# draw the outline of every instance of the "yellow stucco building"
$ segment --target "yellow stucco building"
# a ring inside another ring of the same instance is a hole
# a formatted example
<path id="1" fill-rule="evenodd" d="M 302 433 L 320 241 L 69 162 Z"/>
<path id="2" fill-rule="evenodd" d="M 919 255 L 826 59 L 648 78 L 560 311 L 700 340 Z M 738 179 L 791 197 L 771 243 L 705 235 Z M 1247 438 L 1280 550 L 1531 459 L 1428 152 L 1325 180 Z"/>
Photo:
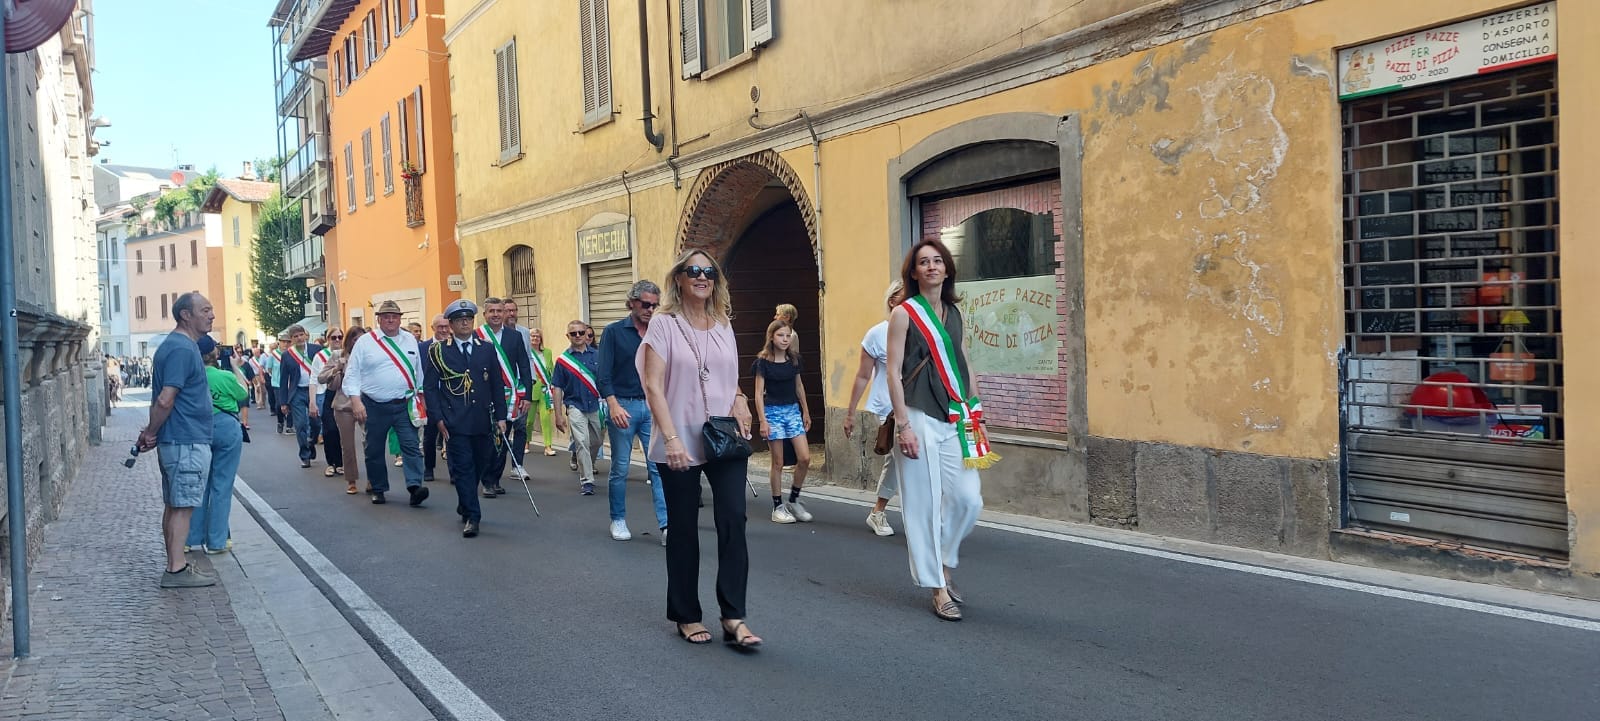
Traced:
<path id="1" fill-rule="evenodd" d="M 248 346 L 253 342 L 265 341 L 279 329 L 261 329 L 251 302 L 254 273 L 252 259 L 257 223 L 263 205 L 278 187 L 276 183 L 255 180 L 253 174 L 248 177 L 219 179 L 202 205 L 202 212 L 215 217 L 207 223 L 208 277 L 208 293 L 215 312 L 213 336 L 225 343 Z"/>
<path id="2" fill-rule="evenodd" d="M 1600 70 L 1600 6 L 1583 1 L 1427 0 L 1401 4 L 1362 0 L 1089 0 L 1072 4 L 939 0 L 917 6 L 837 0 L 645 3 L 598 0 L 543 4 L 480 0 L 445 6 L 461 251 L 470 296 L 512 295 L 538 310 L 533 325 L 616 318 L 627 281 L 660 276 L 683 247 L 710 249 L 729 269 L 742 352 L 752 355 L 775 302 L 795 303 L 819 407 L 828 409 L 812 440 L 827 445 L 824 475 L 839 483 L 868 485 L 879 460 L 839 431 L 864 331 L 883 317 L 881 295 L 915 238 L 942 238 L 955 252 L 971 325 L 967 339 L 1005 462 L 983 476 L 988 508 L 1320 557 L 1409 563 L 1477 578 L 1506 573 L 1509 581 L 1600 596 L 1600 452 L 1586 442 L 1600 422 L 1600 381 L 1563 373 L 1564 361 L 1600 351 L 1597 244 L 1585 240 L 1597 210 L 1580 204 L 1557 216 L 1561 189 L 1591 187 L 1599 142 L 1557 116 L 1584 117 L 1600 94 L 1585 78 Z"/>

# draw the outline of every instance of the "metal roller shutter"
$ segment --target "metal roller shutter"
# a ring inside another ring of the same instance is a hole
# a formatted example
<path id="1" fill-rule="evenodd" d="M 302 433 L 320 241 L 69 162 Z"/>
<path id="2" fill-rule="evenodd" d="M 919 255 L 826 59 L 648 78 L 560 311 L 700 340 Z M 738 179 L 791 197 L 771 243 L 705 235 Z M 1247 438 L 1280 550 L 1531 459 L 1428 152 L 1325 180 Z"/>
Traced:
<path id="1" fill-rule="evenodd" d="M 588 322 L 599 332 L 607 324 L 627 316 L 626 296 L 633 283 L 631 259 L 623 258 L 584 265 L 586 286 L 588 295 Z"/>
<path id="2" fill-rule="evenodd" d="M 1345 417 L 1345 509 L 1347 524 L 1559 559 L 1569 553 L 1564 474 L 1563 374 L 1559 280 L 1555 65 L 1550 63 L 1349 101 L 1344 104 L 1346 366 L 1342 394 Z"/>

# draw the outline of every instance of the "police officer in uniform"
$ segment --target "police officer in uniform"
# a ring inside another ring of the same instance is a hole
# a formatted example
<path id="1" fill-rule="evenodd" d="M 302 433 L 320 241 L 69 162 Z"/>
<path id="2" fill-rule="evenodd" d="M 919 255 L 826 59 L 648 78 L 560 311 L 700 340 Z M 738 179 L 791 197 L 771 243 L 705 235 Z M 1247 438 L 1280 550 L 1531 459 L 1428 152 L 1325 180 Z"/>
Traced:
<path id="1" fill-rule="evenodd" d="M 493 346 L 475 336 L 474 321 L 478 308 L 470 300 L 457 300 L 447 307 L 445 315 L 451 329 L 448 339 L 431 343 L 423 361 L 425 398 L 430 422 L 435 424 L 445 444 L 448 470 L 458 496 L 457 512 L 464 522 L 463 537 L 477 537 L 481 515 L 477 491 L 479 481 L 496 459 L 496 441 L 504 434 L 506 426 L 503 382 Z"/>

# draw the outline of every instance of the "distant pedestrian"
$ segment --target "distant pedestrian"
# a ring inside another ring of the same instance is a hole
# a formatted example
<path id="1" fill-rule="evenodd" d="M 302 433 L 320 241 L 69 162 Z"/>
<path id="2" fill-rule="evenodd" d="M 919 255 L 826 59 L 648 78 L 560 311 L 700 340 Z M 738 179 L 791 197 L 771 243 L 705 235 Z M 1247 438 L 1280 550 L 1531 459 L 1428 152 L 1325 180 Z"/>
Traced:
<path id="1" fill-rule="evenodd" d="M 553 446 L 555 406 L 553 392 L 550 387 L 550 380 L 553 373 L 554 359 L 551 349 L 545 347 L 544 336 L 541 329 L 533 328 L 530 332 L 530 366 L 535 383 L 528 389 L 531 405 L 528 423 L 528 432 L 531 437 L 536 423 L 541 434 L 545 456 L 554 456 L 558 453 Z"/>
<path id="2" fill-rule="evenodd" d="M 451 338 L 429 344 L 428 356 L 423 359 L 426 396 L 430 420 L 437 428 L 448 449 L 446 459 L 458 500 L 457 513 L 463 523 L 462 536 L 468 538 L 478 536 L 481 522 L 481 509 L 478 493 L 482 481 L 503 451 L 496 453 L 496 438 L 503 439 L 507 431 L 506 418 L 512 409 L 506 403 L 503 386 L 504 374 L 499 350 L 473 328 L 477 307 L 469 300 L 456 300 L 448 306 L 445 314 L 451 329 Z"/>
<path id="3" fill-rule="evenodd" d="M 714 260 L 702 251 L 692 250 L 680 256 L 667 274 L 662 305 L 650 322 L 637 359 L 655 429 L 647 458 L 657 464 L 667 504 L 670 534 L 667 547 L 667 614 L 684 640 L 696 644 L 710 643 L 712 636 L 703 623 L 698 589 L 700 559 L 698 517 L 702 474 L 712 488 L 718 560 L 716 590 L 724 642 L 748 649 L 763 643 L 745 623 L 749 562 L 745 533 L 746 505 L 743 495 L 747 471 L 746 458 L 711 458 L 701 438 L 710 416 L 733 416 L 738 433 L 749 439 L 751 417 L 747 400 L 739 390 L 738 352 L 732 327 L 729 288 Z"/>
<path id="4" fill-rule="evenodd" d="M 239 466 L 246 434 L 239 412 L 248 397 L 242 367 L 244 363 L 243 355 L 231 355 L 228 362 L 232 369 L 224 371 L 217 366 L 222 347 L 208 335 L 200 337 L 197 344 L 205 362 L 212 409 L 211 462 L 202 502 L 195 510 L 190 521 L 186 549 L 201 549 L 210 554 L 222 554 L 232 549 L 230 519 L 233 485 Z"/>
<path id="5" fill-rule="evenodd" d="M 888 392 L 887 354 L 888 320 L 880 322 L 867 331 L 861 342 L 861 350 L 858 370 L 843 423 L 843 429 L 847 437 L 854 437 L 856 412 L 863 395 L 867 395 L 866 410 L 877 418 L 878 425 L 871 429 L 875 433 L 894 411 Z M 877 499 L 865 522 L 876 535 L 884 537 L 895 535 L 886 517 L 887 503 L 897 494 L 899 485 L 897 465 L 891 448 L 889 454 L 885 455 L 877 486 Z M 886 309 L 891 312 L 904 300 L 903 281 L 896 280 L 889 286 L 885 297 Z"/>
<path id="6" fill-rule="evenodd" d="M 309 468 L 316 455 L 316 439 L 320 434 L 320 411 L 315 402 L 315 374 L 311 360 L 323 349 L 319 345 L 308 342 L 309 335 L 304 327 L 297 324 L 287 330 L 290 339 L 288 348 L 284 353 L 283 367 L 279 371 L 280 380 L 278 386 L 280 412 L 291 419 L 297 440 L 300 468 Z"/>
<path id="7" fill-rule="evenodd" d="M 814 519 L 799 499 L 809 467 L 809 447 L 805 440 L 811 421 L 800 374 L 802 367 L 799 355 L 792 347 L 794 335 L 792 327 L 776 319 L 768 326 L 763 347 L 753 365 L 752 372 L 755 379 L 755 400 L 761 435 L 768 444 L 771 456 L 769 478 L 773 504 L 771 519 L 774 523 L 810 522 Z M 796 458 L 787 500 L 783 498 L 782 480 L 784 441 L 793 441 Z"/>
<path id="8" fill-rule="evenodd" d="M 162 481 L 164 509 L 162 522 L 167 564 L 160 585 L 164 588 L 213 586 L 215 578 L 194 569 L 185 559 L 183 547 L 194 508 L 202 504 L 211 462 L 212 418 L 210 391 L 197 339 L 210 332 L 214 318 L 213 305 L 198 292 L 180 294 L 170 310 L 176 326 L 157 349 L 152 370 L 153 395 L 148 423 L 136 439 L 140 451 L 156 450 Z"/>
<path id="9" fill-rule="evenodd" d="M 427 421 L 421 395 L 420 359 L 416 338 L 400 329 L 402 312 L 396 302 L 390 300 L 381 302 L 376 312 L 379 330 L 368 334 L 352 348 L 343 387 L 350 400 L 355 421 L 366 424 L 365 461 L 374 504 L 384 504 L 389 485 L 384 453 L 384 439 L 393 430 L 397 436 L 403 463 L 405 484 L 413 507 L 420 506 L 429 494 L 422 480 L 423 466 L 417 428 Z"/>
<path id="10" fill-rule="evenodd" d="M 283 361 L 283 352 L 281 346 L 287 346 L 287 335 L 279 334 L 279 340 L 271 343 L 267 352 L 262 359 L 265 372 L 263 379 L 263 384 L 268 407 L 276 422 L 276 432 L 281 435 L 285 433 L 285 428 L 287 420 L 281 412 L 281 407 L 277 388 Z"/>
<path id="11" fill-rule="evenodd" d="M 423 332 L 424 330 L 420 322 L 412 321 L 407 324 L 407 330 L 413 335 L 414 339 L 420 342 L 423 340 Z"/>
<path id="12" fill-rule="evenodd" d="M 601 416 L 600 392 L 596 375 L 599 353 L 591 346 L 592 328 L 582 321 L 574 320 L 566 326 L 570 348 L 557 358 L 551 384 L 558 410 L 554 423 L 562 432 L 570 432 L 572 451 L 582 495 L 594 495 L 594 464 L 598 457 L 604 420 Z"/>
<path id="13" fill-rule="evenodd" d="M 652 419 L 638 371 L 636 360 L 643 336 L 660 302 L 660 287 L 650 280 L 639 280 L 629 291 L 627 302 L 629 315 L 608 325 L 602 333 L 598 356 L 597 384 L 608 409 L 607 429 L 611 456 L 608 485 L 611 537 L 619 541 L 630 540 L 631 534 L 626 522 L 626 485 L 634 440 L 638 439 L 642 452 L 648 453 L 652 432 Z M 658 470 L 653 464 L 645 463 L 657 523 L 664 546 L 668 527 L 666 508 Z"/>
<path id="14" fill-rule="evenodd" d="M 894 310 L 889 321 L 887 359 L 889 389 L 896 426 L 903 517 L 912 574 L 917 586 L 932 589 L 932 611 L 941 620 L 960 621 L 962 597 L 951 581 L 952 570 L 958 566 L 960 544 L 973 530 L 983 506 L 978 471 L 999 460 L 987 443 L 975 375 L 970 372 L 963 340 L 963 321 L 955 289 L 956 268 L 948 249 L 938 240 L 922 240 L 906 255 L 901 274 L 908 299 Z"/>
<path id="15" fill-rule="evenodd" d="M 347 481 L 346 494 L 353 495 L 358 494 L 358 483 L 361 477 L 361 428 L 354 419 L 350 398 L 344 393 L 344 380 L 352 348 L 367 331 L 359 326 L 354 326 L 346 332 L 340 352 L 318 378 L 329 386 L 332 397 L 329 405 L 339 438 L 340 456 L 339 471 Z"/>

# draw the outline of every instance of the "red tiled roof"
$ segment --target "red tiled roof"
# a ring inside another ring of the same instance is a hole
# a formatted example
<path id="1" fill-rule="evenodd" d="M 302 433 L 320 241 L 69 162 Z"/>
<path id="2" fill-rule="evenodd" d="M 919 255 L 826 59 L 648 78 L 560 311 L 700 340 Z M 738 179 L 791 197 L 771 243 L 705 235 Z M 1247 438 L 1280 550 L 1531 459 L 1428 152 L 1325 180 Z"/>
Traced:
<path id="1" fill-rule="evenodd" d="M 202 211 L 215 213 L 220 211 L 224 194 L 244 203 L 260 203 L 266 201 L 278 187 L 277 183 L 237 179 L 218 179 L 215 186 L 204 203 Z"/>

